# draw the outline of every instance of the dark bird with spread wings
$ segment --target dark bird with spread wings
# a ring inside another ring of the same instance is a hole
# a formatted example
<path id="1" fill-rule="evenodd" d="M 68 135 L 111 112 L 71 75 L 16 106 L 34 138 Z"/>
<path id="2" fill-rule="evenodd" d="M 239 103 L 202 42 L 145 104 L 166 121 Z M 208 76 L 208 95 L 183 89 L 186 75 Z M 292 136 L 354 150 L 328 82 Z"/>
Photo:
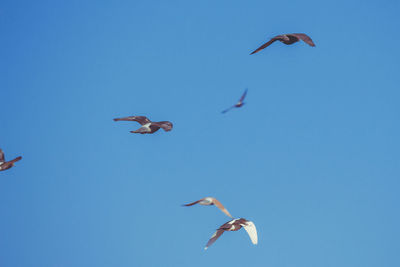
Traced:
<path id="1" fill-rule="evenodd" d="M 150 121 L 147 117 L 143 116 L 128 116 L 130 117 L 116 118 L 115 117 L 114 121 L 135 121 L 141 124 L 142 126 L 138 129 L 134 131 L 129 131 L 132 133 L 149 134 L 153 133 L 157 131 L 161 128 L 165 130 L 165 131 L 169 131 L 172 130 L 173 126 L 172 122 L 166 121 L 154 122 Z"/>
<path id="2" fill-rule="evenodd" d="M 245 229 L 249 236 L 253 244 L 256 245 L 258 242 L 257 230 L 253 222 L 245 219 L 243 218 L 239 218 L 241 219 L 234 219 L 224 224 L 218 228 L 216 232 L 212 235 L 205 248 L 203 249 L 207 249 L 210 246 L 226 231 L 237 231 L 243 227 Z"/>
<path id="3" fill-rule="evenodd" d="M 303 33 L 294 33 L 290 34 L 286 34 L 278 35 L 274 37 L 269 41 L 261 46 L 250 54 L 254 54 L 267 47 L 276 41 L 279 41 L 287 45 L 289 45 L 300 41 L 301 40 L 313 47 L 315 47 L 315 45 L 311 38 L 307 35 Z"/>
<path id="4" fill-rule="evenodd" d="M 3 171 L 12 168 L 14 165 L 14 163 L 22 159 L 22 157 L 20 156 L 10 161 L 5 161 L 4 153 L 3 152 L 1 148 L 0 150 L 0 171 Z"/>
<path id="5" fill-rule="evenodd" d="M 242 107 L 245 103 L 243 102 L 247 94 L 247 88 L 237 103 L 229 108 L 223 111 L 222 112 L 222 113 L 226 113 L 227 112 L 233 108 L 237 108 Z"/>

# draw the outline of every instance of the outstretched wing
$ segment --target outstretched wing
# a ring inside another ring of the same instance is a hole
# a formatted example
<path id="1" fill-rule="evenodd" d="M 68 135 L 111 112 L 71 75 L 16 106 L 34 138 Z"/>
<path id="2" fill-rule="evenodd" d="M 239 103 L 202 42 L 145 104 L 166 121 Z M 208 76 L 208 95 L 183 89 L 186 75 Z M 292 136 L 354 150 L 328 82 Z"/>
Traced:
<path id="1" fill-rule="evenodd" d="M 4 151 L 3 153 L 2 149 L 0 149 L 0 162 L 5 162 Z"/>
<path id="2" fill-rule="evenodd" d="M 201 200 L 198 200 L 194 202 L 187 204 L 183 204 L 183 206 L 191 206 L 196 204 L 203 200 L 204 199 L 199 199 Z"/>
<path id="3" fill-rule="evenodd" d="M 239 101 L 239 102 L 243 102 L 243 101 L 245 98 L 247 94 L 248 89 L 246 87 L 245 91 L 241 97 Z"/>
<path id="4" fill-rule="evenodd" d="M 227 112 L 236 106 L 232 106 L 230 107 L 229 108 L 222 111 L 221 113 L 223 113 L 223 114 Z"/>
<path id="5" fill-rule="evenodd" d="M 244 222 L 246 223 L 241 224 L 244 228 L 248 234 L 252 242 L 252 243 L 256 245 L 258 243 L 258 239 L 257 232 L 256 228 L 253 222 L 249 221 Z"/>
<path id="6" fill-rule="evenodd" d="M 23 158 L 20 156 L 10 161 L 12 163 L 14 163 L 21 160 Z"/>
<path id="7" fill-rule="evenodd" d="M 270 45 L 274 42 L 280 39 L 277 35 L 276 37 L 274 37 L 269 41 L 264 44 L 252 52 L 250 55 L 254 54 L 260 51 L 261 50 L 262 50 Z"/>
<path id="8" fill-rule="evenodd" d="M 206 250 L 210 246 L 223 234 L 224 230 L 220 229 L 218 229 L 211 237 L 207 244 L 206 245 L 204 249 Z"/>
<path id="9" fill-rule="evenodd" d="M 146 117 L 144 116 L 128 116 L 130 117 L 116 118 L 115 117 L 114 121 L 135 121 L 141 124 L 142 125 L 152 122 Z"/>
<path id="10" fill-rule="evenodd" d="M 300 39 L 302 40 L 309 45 L 313 47 L 315 47 L 315 45 L 311 38 L 307 35 L 303 33 L 295 33 L 291 34 L 291 35 L 295 36 Z"/>
<path id="11" fill-rule="evenodd" d="M 161 128 L 165 130 L 165 131 L 169 131 L 172 130 L 173 126 L 173 124 L 171 122 L 167 121 L 162 121 L 160 122 L 156 122 L 152 123 L 152 124 Z"/>
<path id="12" fill-rule="evenodd" d="M 228 216 L 232 218 L 233 218 L 226 208 L 220 203 L 217 199 L 213 198 L 213 202 L 215 206 L 216 206 L 223 212 Z"/>

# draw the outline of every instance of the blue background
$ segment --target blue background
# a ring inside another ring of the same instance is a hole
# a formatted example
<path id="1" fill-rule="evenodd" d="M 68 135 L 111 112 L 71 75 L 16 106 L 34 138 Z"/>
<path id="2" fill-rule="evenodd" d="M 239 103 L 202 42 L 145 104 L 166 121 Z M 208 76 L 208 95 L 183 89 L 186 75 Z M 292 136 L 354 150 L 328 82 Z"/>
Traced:
<path id="1" fill-rule="evenodd" d="M 8 159 L 21 155 L 23 159 L 12 169 L 0 173 L 0 266 L 4 267 L 201 266 L 270 266 L 278 267 L 347 266 L 399 266 L 400 235 L 399 194 L 400 152 L 399 99 L 399 2 L 393 0 L 277 1 L 3 1 L 0 6 L 0 96 L 1 102 L 0 145 Z M 180 205 L 206 196 L 216 196 L 233 215 L 254 221 L 258 229 L 259 245 L 253 246 L 244 230 L 226 233 L 206 252 L 203 248 L 215 229 L 230 219 L 215 207 L 195 206 L 186 209 Z M 139 128 L 136 122 L 113 122 L 114 117 L 144 114 L 154 121 L 171 120 L 175 129 L 167 133 L 161 130 L 153 135 L 135 135 L 128 132 Z M 317 45 L 314 49 L 302 42 L 287 46 L 277 42 L 254 56 L 248 54 L 276 34 L 302 32 L 309 34 Z M 246 86 L 248 90 L 247 105 L 223 115 L 219 112 L 237 102 Z"/>

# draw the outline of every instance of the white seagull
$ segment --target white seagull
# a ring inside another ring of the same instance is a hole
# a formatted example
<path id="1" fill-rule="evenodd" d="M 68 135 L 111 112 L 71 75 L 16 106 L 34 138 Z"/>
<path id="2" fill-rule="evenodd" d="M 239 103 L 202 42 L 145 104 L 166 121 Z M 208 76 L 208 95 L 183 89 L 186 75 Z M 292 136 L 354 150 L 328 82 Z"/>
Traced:
<path id="1" fill-rule="evenodd" d="M 213 197 L 207 197 L 203 198 L 194 202 L 187 204 L 182 205 L 185 206 L 191 206 L 196 204 L 205 205 L 214 205 L 216 206 L 223 212 L 228 216 L 232 218 L 233 218 L 226 208 L 215 198 Z"/>

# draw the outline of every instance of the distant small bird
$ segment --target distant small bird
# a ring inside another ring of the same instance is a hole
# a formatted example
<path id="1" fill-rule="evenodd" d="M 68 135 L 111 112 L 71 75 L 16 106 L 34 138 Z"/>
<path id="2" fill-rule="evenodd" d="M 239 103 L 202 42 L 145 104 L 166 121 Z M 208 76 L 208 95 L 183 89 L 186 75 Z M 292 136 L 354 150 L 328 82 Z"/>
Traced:
<path id="1" fill-rule="evenodd" d="M 3 171 L 12 168 L 14 165 L 14 163 L 22 159 L 22 157 L 20 156 L 10 161 L 6 162 L 5 159 L 4 154 L 1 148 L 0 151 L 0 171 Z"/>
<path id="2" fill-rule="evenodd" d="M 147 117 L 143 116 L 128 116 L 130 117 L 119 118 L 115 118 L 114 121 L 135 121 L 141 124 L 143 126 L 138 129 L 139 130 L 133 131 L 129 131 L 132 133 L 149 134 L 153 133 L 157 131 L 161 128 L 165 130 L 165 131 L 169 131 L 172 130 L 173 126 L 172 122 L 166 121 L 154 122 L 150 121 Z"/>
<path id="3" fill-rule="evenodd" d="M 229 108 L 223 111 L 222 112 L 222 113 L 226 113 L 227 112 L 233 108 L 237 108 L 242 107 L 245 103 L 243 102 L 247 94 L 247 88 L 237 103 Z"/>
<path id="4" fill-rule="evenodd" d="M 208 249 L 208 247 L 212 245 L 224 232 L 225 231 L 237 231 L 241 228 L 244 227 L 244 228 L 248 234 L 253 244 L 256 245 L 258 242 L 258 238 L 256 228 L 253 222 L 242 218 L 239 219 L 234 219 L 224 224 L 218 228 L 216 232 L 212 235 L 210 239 L 206 245 L 204 249 Z"/>
<path id="5" fill-rule="evenodd" d="M 276 41 L 279 41 L 287 45 L 289 45 L 297 42 L 301 40 L 302 40 L 309 45 L 313 47 L 315 46 L 315 45 L 311 38 L 307 35 L 303 33 L 295 33 L 291 34 L 288 34 L 278 35 L 274 37 L 269 41 L 261 46 L 250 54 L 254 54 L 267 47 Z"/>
<path id="6" fill-rule="evenodd" d="M 196 204 L 205 205 L 214 205 L 216 206 L 223 212 L 228 216 L 232 218 L 233 218 L 226 208 L 215 198 L 211 197 L 207 197 L 203 198 L 194 202 L 187 204 L 182 205 L 185 206 L 191 206 Z"/>

